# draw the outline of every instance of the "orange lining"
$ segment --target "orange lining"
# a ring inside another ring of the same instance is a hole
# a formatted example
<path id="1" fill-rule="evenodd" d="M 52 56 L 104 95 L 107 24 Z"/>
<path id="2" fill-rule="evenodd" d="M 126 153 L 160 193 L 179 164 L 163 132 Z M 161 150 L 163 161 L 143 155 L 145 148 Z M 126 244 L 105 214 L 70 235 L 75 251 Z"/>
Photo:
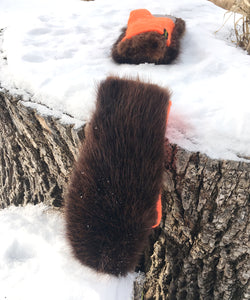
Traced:
<path id="1" fill-rule="evenodd" d="M 156 204 L 157 217 L 156 224 L 151 227 L 154 228 L 155 228 L 159 226 L 161 221 L 162 215 L 162 207 L 161 194 L 160 194 Z M 169 106 L 168 104 L 167 114 L 166 123 L 167 123 L 170 111 L 172 105 L 172 101 L 170 99 L 169 101 Z"/>
<path id="2" fill-rule="evenodd" d="M 167 111 L 167 117 L 166 124 L 168 121 L 169 115 L 172 104 L 172 102 L 173 101 L 169 100 L 169 103 Z"/>
<path id="3" fill-rule="evenodd" d="M 169 46 L 171 42 L 171 37 L 175 24 L 173 20 L 169 18 L 165 17 L 154 17 L 148 10 L 144 9 L 139 9 L 131 11 L 130 16 L 128 21 L 126 33 L 122 41 L 129 39 L 136 35 L 147 32 L 154 31 L 155 31 L 163 35 L 164 33 L 164 29 L 166 30 L 168 34 L 167 41 L 167 46 Z"/>
<path id="4" fill-rule="evenodd" d="M 162 215 L 162 205 L 161 198 L 161 194 L 160 194 L 158 199 L 157 202 L 156 207 L 157 215 L 157 219 L 156 224 L 151 227 L 154 228 L 158 227 L 161 221 Z"/>

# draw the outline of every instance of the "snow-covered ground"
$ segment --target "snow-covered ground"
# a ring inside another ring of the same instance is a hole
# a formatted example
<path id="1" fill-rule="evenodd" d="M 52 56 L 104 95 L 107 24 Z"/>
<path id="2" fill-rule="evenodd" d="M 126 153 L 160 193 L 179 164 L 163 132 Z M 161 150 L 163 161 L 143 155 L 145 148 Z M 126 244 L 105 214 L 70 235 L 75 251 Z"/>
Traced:
<path id="1" fill-rule="evenodd" d="M 98 275 L 89 269 L 79 264 L 72 256 L 69 248 L 65 240 L 63 216 L 41 204 L 36 206 L 30 205 L 24 208 L 16 207 L 11 207 L 0 211 L 0 300 L 112 300 L 127 300 L 131 299 L 132 286 L 135 275 L 131 274 L 124 278 L 117 278 L 109 276 Z"/>
<path id="2" fill-rule="evenodd" d="M 228 38 L 233 27 L 233 17 L 228 21 L 222 29 L 215 33 L 223 25 L 225 11 L 204 0 L 161 0 L 157 1 L 145 0 L 129 0 L 125 1 L 107 0 L 84 1 L 76 0 L 0 0 L 0 28 L 5 28 L 3 35 L 2 57 L 7 57 L 7 64 L 5 59 L 0 59 L 0 81 L 3 86 L 13 91 L 18 87 L 18 92 L 30 97 L 33 102 L 41 103 L 52 109 L 52 113 L 64 112 L 74 117 L 78 125 L 88 120 L 94 107 L 96 87 L 100 81 L 110 74 L 134 77 L 139 75 L 141 79 L 169 87 L 173 93 L 172 97 L 173 105 L 171 111 L 167 136 L 170 140 L 189 150 L 203 152 L 214 158 L 237 159 L 241 157 L 250 157 L 250 98 L 249 93 L 250 71 L 250 57 Z M 152 64 L 130 65 L 117 65 L 111 60 L 110 52 L 112 45 L 119 35 L 121 27 L 125 26 L 131 9 L 148 8 L 152 13 L 169 14 L 182 18 L 186 21 L 187 29 L 182 42 L 182 52 L 175 64 L 158 66 Z"/>

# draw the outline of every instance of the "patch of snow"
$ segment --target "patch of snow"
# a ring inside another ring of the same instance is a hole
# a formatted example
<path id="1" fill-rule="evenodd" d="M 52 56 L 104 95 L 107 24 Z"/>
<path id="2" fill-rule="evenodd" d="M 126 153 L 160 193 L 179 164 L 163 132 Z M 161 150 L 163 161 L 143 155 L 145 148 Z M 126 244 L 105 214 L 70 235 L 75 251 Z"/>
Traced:
<path id="1" fill-rule="evenodd" d="M 55 118 L 59 119 L 62 124 L 70 124 L 74 125 L 74 128 L 77 129 L 81 128 L 86 122 L 77 119 L 70 116 L 65 113 L 62 113 L 62 112 L 55 109 L 51 109 L 48 107 L 47 107 L 44 105 L 33 102 L 25 101 L 21 101 L 21 103 L 25 106 L 33 109 L 38 112 L 41 116 L 52 116 Z"/>
<path id="2" fill-rule="evenodd" d="M 131 299 L 133 284 L 136 274 L 130 274 L 126 277 L 118 278 L 111 276 L 98 274 L 88 268 L 83 266 L 72 257 L 69 246 L 66 242 L 63 217 L 60 212 L 55 211 L 41 204 L 35 206 L 31 205 L 24 207 L 10 207 L 0 211 L 0 235 L 1 239 L 0 254 L 0 280 L 1 284 L 0 293 L 0 300 L 42 300 L 46 299 L 75 300 L 126 300 Z"/>

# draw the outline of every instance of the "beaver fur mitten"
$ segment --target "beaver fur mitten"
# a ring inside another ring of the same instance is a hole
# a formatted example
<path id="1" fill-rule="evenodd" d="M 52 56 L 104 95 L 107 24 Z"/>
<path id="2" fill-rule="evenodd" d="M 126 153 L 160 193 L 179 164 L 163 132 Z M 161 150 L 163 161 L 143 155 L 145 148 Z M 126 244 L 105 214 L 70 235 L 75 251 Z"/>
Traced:
<path id="1" fill-rule="evenodd" d="M 143 251 L 153 227 L 159 222 L 157 210 L 159 205 L 159 196 L 161 192 L 164 164 L 164 145 L 167 115 L 169 104 L 169 93 L 167 89 L 161 88 L 154 84 L 144 83 L 137 80 L 120 79 L 115 77 L 108 77 L 99 87 L 95 111 L 86 130 L 86 136 L 80 152 L 79 157 L 74 166 L 65 201 L 65 210 L 67 235 L 75 256 L 80 262 L 100 272 L 120 276 L 134 270 Z"/>
<path id="2" fill-rule="evenodd" d="M 185 23 L 181 18 L 177 18 L 170 16 L 161 16 L 157 15 L 153 16 L 147 9 L 139 9 L 137 10 L 131 11 L 127 26 L 128 27 L 122 29 L 122 32 L 118 39 L 114 44 L 112 50 L 112 58 L 118 63 L 140 64 L 141 63 L 169 64 L 178 56 L 180 47 L 180 40 L 185 30 Z"/>

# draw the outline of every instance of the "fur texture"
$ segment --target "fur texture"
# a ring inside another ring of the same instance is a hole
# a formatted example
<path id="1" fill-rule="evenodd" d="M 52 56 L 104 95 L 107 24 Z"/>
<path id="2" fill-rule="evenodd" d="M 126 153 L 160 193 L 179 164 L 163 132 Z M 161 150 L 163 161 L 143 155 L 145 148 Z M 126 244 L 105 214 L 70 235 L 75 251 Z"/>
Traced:
<path id="1" fill-rule="evenodd" d="M 118 39 L 113 46 L 112 51 L 112 58 L 118 63 L 140 64 L 145 62 L 159 64 L 170 64 L 178 56 L 180 49 L 180 39 L 185 31 L 185 22 L 180 18 L 175 18 L 175 26 L 173 30 L 172 35 L 171 42 L 168 48 L 166 44 L 166 40 L 164 36 L 156 32 L 149 32 L 138 34 L 138 35 L 124 41 L 122 40 L 126 32 L 126 28 L 123 28 L 121 34 Z"/>
<path id="2" fill-rule="evenodd" d="M 98 91 L 96 109 L 89 124 L 85 141 L 81 148 L 79 158 L 74 167 L 67 193 L 65 210 L 68 238 L 71 244 L 75 256 L 84 264 L 100 272 L 112 274 L 116 276 L 126 275 L 128 271 L 133 271 L 148 240 L 148 237 L 157 218 L 156 205 L 161 189 L 164 164 L 164 138 L 166 126 L 166 117 L 169 100 L 169 91 L 152 84 L 148 84 L 138 81 L 108 77 L 100 86 Z"/>

